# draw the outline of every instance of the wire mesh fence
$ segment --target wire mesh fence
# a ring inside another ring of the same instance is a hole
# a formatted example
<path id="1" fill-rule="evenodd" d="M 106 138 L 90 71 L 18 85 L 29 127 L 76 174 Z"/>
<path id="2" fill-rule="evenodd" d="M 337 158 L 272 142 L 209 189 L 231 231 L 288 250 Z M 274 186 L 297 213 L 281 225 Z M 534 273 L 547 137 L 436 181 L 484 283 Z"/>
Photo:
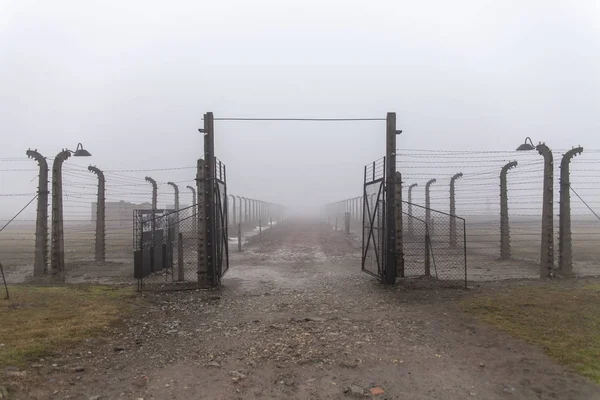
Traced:
<path id="1" fill-rule="evenodd" d="M 198 260 L 198 250 L 197 209 L 194 205 L 177 211 L 171 210 L 135 210 L 133 219 L 134 225 L 133 247 L 135 248 L 134 255 L 134 276 L 138 281 L 138 290 L 160 290 L 192 288 L 199 287 Z"/>
<path id="2" fill-rule="evenodd" d="M 466 287 L 467 281 L 466 226 L 465 220 L 459 217 L 411 203 L 403 201 L 402 210 L 404 217 L 402 236 L 404 263 L 404 270 L 400 273 L 401 277 L 428 277 L 449 282 L 455 282 Z"/>

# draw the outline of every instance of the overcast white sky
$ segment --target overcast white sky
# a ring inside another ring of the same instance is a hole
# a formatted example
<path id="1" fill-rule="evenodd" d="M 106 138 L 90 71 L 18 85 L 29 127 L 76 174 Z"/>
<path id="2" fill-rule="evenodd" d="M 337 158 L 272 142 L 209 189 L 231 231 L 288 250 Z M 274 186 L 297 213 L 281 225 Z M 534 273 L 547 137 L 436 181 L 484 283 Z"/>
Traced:
<path id="1" fill-rule="evenodd" d="M 528 135 L 557 149 L 580 144 L 586 148 L 600 148 L 600 4 L 597 0 L 553 1 L 309 1 L 60 1 L 0 1 L 0 158 L 22 157 L 28 148 L 36 148 L 50 159 L 63 147 L 73 148 L 81 141 L 94 157 L 67 161 L 81 165 L 94 164 L 103 169 L 150 168 L 193 166 L 202 155 L 201 119 L 204 112 L 213 111 L 216 116 L 284 117 L 384 117 L 387 111 L 396 111 L 403 135 L 398 138 L 398 148 L 512 150 Z M 230 192 L 297 206 L 301 201 L 311 206 L 361 193 L 362 165 L 384 155 L 384 123 L 375 122 L 347 124 L 216 122 L 216 155 L 227 164 Z M 35 174 L 0 173 L 0 193 L 35 191 Z M 0 197 L 3 212 L 16 210 L 28 199 Z M 193 179 L 193 170 L 177 170 L 163 180 Z M 0 170 L 10 167 L 0 161 Z"/>

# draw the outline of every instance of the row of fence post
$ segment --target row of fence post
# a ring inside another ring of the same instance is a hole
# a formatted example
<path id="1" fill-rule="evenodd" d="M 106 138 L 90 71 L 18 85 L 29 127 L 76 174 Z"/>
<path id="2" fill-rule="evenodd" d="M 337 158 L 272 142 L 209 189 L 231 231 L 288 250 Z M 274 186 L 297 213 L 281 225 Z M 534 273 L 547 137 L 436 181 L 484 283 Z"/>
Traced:
<path id="1" fill-rule="evenodd" d="M 273 217 L 279 223 L 284 209 L 281 205 L 260 200 L 234 195 L 229 195 L 232 201 L 232 224 L 237 230 L 238 251 L 242 252 L 242 225 L 248 223 L 258 223 L 259 227 L 259 233 L 262 233 L 263 223 L 268 224 L 271 228 L 273 224 Z"/>
<path id="2" fill-rule="evenodd" d="M 26 152 L 27 156 L 38 162 L 39 170 L 37 207 L 36 222 L 34 264 L 33 273 L 35 277 L 41 277 L 50 273 L 57 281 L 64 282 L 65 278 L 64 235 L 62 165 L 70 156 L 70 151 L 63 151 L 56 156 L 52 168 L 53 172 L 52 179 L 52 223 L 50 255 L 50 271 L 48 267 L 48 200 L 50 192 L 48 188 L 48 164 L 45 157 L 36 150 L 30 150 Z M 98 176 L 94 257 L 94 261 L 99 262 L 105 262 L 106 258 L 106 180 L 103 171 L 95 166 L 89 166 L 88 170 Z M 155 223 L 157 205 L 158 187 L 156 180 L 146 176 L 145 180 L 152 185 L 152 224 Z M 174 182 L 167 183 L 174 188 L 175 196 L 175 211 L 179 210 L 179 188 Z M 195 205 L 197 200 L 196 191 L 192 186 L 186 186 L 191 190 Z"/>
<path id="3" fill-rule="evenodd" d="M 571 226 L 570 181 L 569 166 L 573 157 L 583 152 L 583 147 L 576 147 L 566 152 L 562 158 L 560 168 L 559 234 L 558 241 L 558 265 L 555 269 L 554 254 L 553 187 L 553 159 L 552 152 L 545 144 L 541 143 L 536 148 L 539 154 L 544 157 L 544 166 L 540 265 L 540 277 L 550 277 L 556 274 L 563 276 L 573 276 Z M 508 171 L 518 166 L 517 161 L 512 161 L 501 167 L 500 174 L 500 258 L 506 260 L 511 258 L 511 252 L 507 177 Z M 348 212 L 352 218 L 360 219 L 364 207 L 355 206 L 369 199 L 363 196 L 334 202 L 325 206 L 325 212 L 328 219 L 335 218 L 337 227 L 337 218 Z M 433 222 L 430 215 L 431 205 L 430 191 L 431 185 L 437 182 L 435 178 L 428 180 L 425 186 L 425 195 L 426 221 L 429 231 L 433 234 Z M 455 185 L 458 178 L 464 177 L 462 173 L 457 173 L 450 178 L 449 212 L 452 216 L 456 215 Z M 457 235 L 456 221 L 450 218 L 449 239 L 451 247 L 456 247 Z M 412 215 L 413 190 L 418 184 L 414 183 L 408 186 L 407 197 L 408 215 Z M 407 228 L 409 234 L 413 233 L 413 222 L 409 217 Z M 398 238 L 396 246 L 400 248 L 401 234 Z M 397 220 L 396 225 L 402 222 Z"/>

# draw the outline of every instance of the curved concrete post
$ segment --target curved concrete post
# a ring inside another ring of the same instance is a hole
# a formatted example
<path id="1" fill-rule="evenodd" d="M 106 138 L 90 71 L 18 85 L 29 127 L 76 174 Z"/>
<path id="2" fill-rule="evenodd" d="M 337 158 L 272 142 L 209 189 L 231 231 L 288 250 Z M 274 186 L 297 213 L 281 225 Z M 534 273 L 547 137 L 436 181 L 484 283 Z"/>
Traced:
<path id="1" fill-rule="evenodd" d="M 508 210 L 507 181 L 507 174 L 510 169 L 514 168 L 518 165 L 517 161 L 513 161 L 504 165 L 501 170 L 500 177 L 500 251 L 500 258 L 504 260 L 510 259 L 511 255 L 509 219 Z"/>
<path id="2" fill-rule="evenodd" d="M 153 179 L 150 177 L 146 176 L 145 179 L 148 182 L 152 185 L 152 200 L 151 205 L 152 209 L 151 220 L 152 241 L 152 245 L 154 245 L 154 239 L 156 224 L 156 219 L 155 221 L 156 216 L 157 204 L 157 182 Z"/>
<path id="3" fill-rule="evenodd" d="M 458 173 L 451 177 L 450 182 L 450 216 L 456 216 L 455 201 L 455 184 L 456 180 L 462 177 L 464 175 L 462 173 Z M 450 229 L 450 244 L 451 248 L 455 248 L 457 243 L 456 230 L 456 218 L 450 217 L 449 225 Z"/>
<path id="4" fill-rule="evenodd" d="M 89 171 L 97 175 L 98 179 L 98 185 L 96 209 L 97 212 L 96 217 L 96 226 L 95 249 L 95 262 L 104 262 L 105 260 L 106 245 L 105 212 L 106 208 L 105 201 L 105 177 L 102 171 L 95 166 L 90 166 L 87 167 Z"/>
<path id="5" fill-rule="evenodd" d="M 192 186 L 186 186 L 186 188 L 190 190 L 192 192 L 193 200 L 192 205 L 196 205 L 197 204 L 196 191 Z"/>
<path id="6" fill-rule="evenodd" d="M 180 207 L 179 206 L 179 189 L 177 185 L 173 182 L 167 182 L 167 184 L 172 187 L 173 187 L 174 191 L 174 208 L 176 212 L 179 211 Z"/>
<path id="7" fill-rule="evenodd" d="M 570 162 L 572 158 L 583 152 L 583 147 L 578 147 L 570 150 L 565 153 L 561 161 L 560 181 L 559 228 L 559 256 L 558 267 L 559 273 L 563 276 L 573 276 L 572 253 L 571 220 L 570 197 Z"/>
<path id="8" fill-rule="evenodd" d="M 193 199 L 192 204 L 193 208 L 192 219 L 192 231 L 195 235 L 197 232 L 197 221 L 196 212 L 197 200 L 196 189 L 191 186 L 186 186 L 186 188 L 190 190 L 192 193 Z"/>
<path id="9" fill-rule="evenodd" d="M 236 196 L 238 199 L 238 209 L 239 207 L 238 216 L 238 222 L 239 224 L 243 223 L 242 210 L 243 205 L 242 204 L 242 197 L 240 196 Z"/>
<path id="10" fill-rule="evenodd" d="M 52 232 L 51 255 L 51 271 L 53 278 L 61 282 L 65 281 L 64 241 L 63 212 L 62 179 L 62 164 L 70 157 L 71 153 L 67 150 L 63 150 L 62 152 L 58 153 L 53 162 L 52 171 Z"/>
<path id="11" fill-rule="evenodd" d="M 425 189 L 425 196 L 426 218 L 426 223 L 429 229 L 430 234 L 433 230 L 431 225 L 430 216 L 430 208 L 431 210 L 430 203 L 430 186 L 437 181 L 436 180 L 435 178 L 429 180 L 426 184 Z"/>
<path id="12" fill-rule="evenodd" d="M 46 275 L 48 270 L 48 262 L 47 257 L 48 251 L 48 197 L 49 193 L 48 186 L 48 165 L 46 159 L 36 150 L 28 150 L 26 153 L 28 157 L 37 161 L 39 166 L 37 209 L 35 243 L 35 254 L 33 276 L 37 277 Z"/>
<path id="13" fill-rule="evenodd" d="M 543 199 L 542 222 L 541 244 L 540 267 L 540 278 L 551 277 L 554 275 L 554 246 L 553 217 L 553 156 L 550 148 L 543 143 L 539 143 L 536 147 L 537 152 L 544 157 Z"/>
<path id="14" fill-rule="evenodd" d="M 245 223 L 249 222 L 250 215 L 249 214 L 249 199 L 245 197 L 241 197 L 244 201 L 244 221 Z"/>
<path id="15" fill-rule="evenodd" d="M 173 182 L 166 182 L 169 186 L 173 187 L 174 191 L 174 196 L 175 226 L 174 236 L 179 239 L 179 234 L 180 230 L 179 225 L 180 217 L 179 212 L 180 208 L 179 199 L 179 189 L 177 185 Z M 171 231 L 167 231 L 167 236 L 169 236 Z M 183 278 L 179 280 L 183 280 Z"/>

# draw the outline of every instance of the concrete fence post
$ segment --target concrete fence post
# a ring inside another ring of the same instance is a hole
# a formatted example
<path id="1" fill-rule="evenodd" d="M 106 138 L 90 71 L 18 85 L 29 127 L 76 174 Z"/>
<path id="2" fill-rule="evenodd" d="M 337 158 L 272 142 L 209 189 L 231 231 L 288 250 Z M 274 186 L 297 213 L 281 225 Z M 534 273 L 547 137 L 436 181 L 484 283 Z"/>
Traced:
<path id="1" fill-rule="evenodd" d="M 409 186 L 408 191 L 407 202 L 408 200 L 408 208 L 407 212 L 409 217 L 407 226 L 408 230 L 408 234 L 409 236 L 413 236 L 414 234 L 414 230 L 412 208 L 412 190 L 419 185 L 415 183 Z"/>
<path id="2" fill-rule="evenodd" d="M 426 183 L 425 190 L 425 196 L 426 218 L 426 222 L 428 230 L 430 236 L 433 229 L 431 222 L 431 216 L 430 209 L 431 211 L 430 198 L 430 186 L 437 181 L 434 177 Z"/>
<path id="3" fill-rule="evenodd" d="M 46 275 L 48 271 L 48 198 L 49 194 L 48 185 L 48 165 L 46 159 L 36 150 L 27 150 L 27 156 L 37 161 L 39 166 L 38 185 L 37 211 L 35 241 L 35 249 L 34 268 L 33 273 L 34 277 L 38 277 Z"/>
<path id="4" fill-rule="evenodd" d="M 583 147 L 578 147 L 570 150 L 565 153 L 561 161 L 560 182 L 559 227 L 559 254 L 558 271 L 561 276 L 569 277 L 573 275 L 572 252 L 571 221 L 570 194 L 570 162 L 573 157 L 583 152 Z"/>
<path id="5" fill-rule="evenodd" d="M 191 186 L 186 186 L 187 190 L 188 188 L 192 193 L 193 199 L 192 204 L 193 208 L 192 217 L 192 231 L 194 235 L 197 235 L 197 214 L 196 216 L 197 210 L 197 199 L 196 190 Z"/>
<path id="6" fill-rule="evenodd" d="M 230 195 L 230 196 L 232 199 L 232 222 L 233 226 L 237 226 L 237 222 L 236 203 L 236 198 L 234 195 Z"/>
<path id="7" fill-rule="evenodd" d="M 180 222 L 179 224 L 180 219 L 179 210 L 180 210 L 179 195 L 179 189 L 177 185 L 173 182 L 166 182 L 169 186 L 173 187 L 174 191 L 174 201 L 175 221 L 175 225 L 174 234 L 177 238 L 179 236 L 180 228 Z M 169 232 L 167 232 L 167 235 L 169 235 Z M 173 240 L 175 239 L 174 237 Z"/>
<path id="8" fill-rule="evenodd" d="M 500 255 L 501 260 L 508 260 L 511 256 L 510 233 L 508 207 L 507 184 L 507 172 L 518 165 L 517 161 L 513 161 L 504 165 L 501 170 L 500 177 Z"/>
<path id="9" fill-rule="evenodd" d="M 244 201 L 244 218 L 242 222 L 247 223 L 248 221 L 248 200 L 246 197 L 242 197 L 242 198 Z"/>
<path id="10" fill-rule="evenodd" d="M 537 152 L 544 157 L 543 199 L 542 222 L 541 247 L 540 266 L 540 277 L 542 278 L 554 276 L 554 257 L 553 204 L 553 156 L 550 148 L 543 143 L 539 143 L 536 147 Z"/>
<path id="11" fill-rule="evenodd" d="M 69 151 L 65 150 L 58 153 L 54 160 L 52 168 L 52 232 L 51 255 L 51 271 L 53 279 L 63 282 L 65 281 L 64 237 L 63 214 L 62 179 L 62 165 L 71 155 Z"/>
<path id="12" fill-rule="evenodd" d="M 154 246 L 155 235 L 156 227 L 156 223 L 157 201 L 157 182 L 150 177 L 146 176 L 145 180 L 151 184 L 152 188 L 151 215 L 151 222 L 152 242 L 152 246 Z"/>
<path id="13" fill-rule="evenodd" d="M 179 189 L 177 185 L 173 182 L 167 182 L 168 185 L 174 188 L 174 208 L 175 212 L 178 212 L 180 208 L 179 197 Z"/>
<path id="14" fill-rule="evenodd" d="M 462 173 L 458 173 L 451 177 L 450 184 L 450 216 L 456 216 L 455 195 L 455 184 L 456 180 L 462 177 L 464 175 Z M 450 217 L 449 225 L 450 229 L 450 248 L 456 248 L 457 242 L 456 220 L 454 217 Z"/>
<path id="15" fill-rule="evenodd" d="M 88 170 L 98 176 L 98 184 L 96 214 L 95 261 L 98 262 L 105 262 L 106 252 L 106 219 L 105 212 L 106 214 L 105 193 L 105 177 L 103 173 L 99 168 L 89 165 Z"/>

